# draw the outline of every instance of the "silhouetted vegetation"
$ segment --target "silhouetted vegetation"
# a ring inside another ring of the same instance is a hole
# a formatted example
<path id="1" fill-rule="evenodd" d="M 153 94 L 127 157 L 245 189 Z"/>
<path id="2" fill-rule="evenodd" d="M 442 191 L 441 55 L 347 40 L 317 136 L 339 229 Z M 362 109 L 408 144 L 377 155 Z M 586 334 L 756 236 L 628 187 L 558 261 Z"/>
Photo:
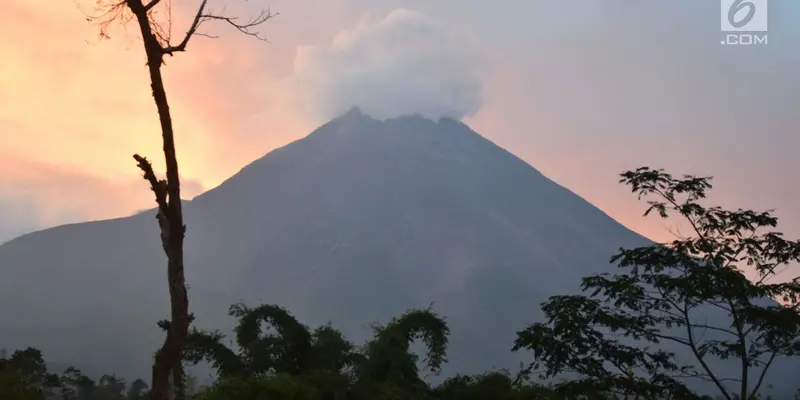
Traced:
<path id="1" fill-rule="evenodd" d="M 190 364 L 207 361 L 216 369 L 218 379 L 212 386 L 188 393 L 191 398 L 199 400 L 234 399 L 248 400 L 279 399 L 479 399 L 487 398 L 514 399 L 550 398 L 546 388 L 520 379 L 505 372 L 493 372 L 477 376 L 456 376 L 433 388 L 420 377 L 420 366 L 429 373 L 437 374 L 445 359 L 449 328 L 444 320 L 431 310 L 411 310 L 385 325 L 374 327 L 374 338 L 361 346 L 355 346 L 336 329 L 328 325 L 311 330 L 278 305 L 263 305 L 252 309 L 237 303 L 230 308 L 230 315 L 238 319 L 236 330 L 236 349 L 227 348 L 222 342 L 224 334 L 193 329 L 188 336 L 184 362 Z M 140 379 L 129 385 L 114 376 L 104 375 L 96 382 L 71 366 L 59 376 L 47 372 L 41 353 L 33 348 L 15 353 L 0 365 L 0 395 L 4 400 L 65 399 L 83 400 L 142 399 L 148 396 L 147 385 Z M 411 342 L 420 338 L 428 347 L 422 363 L 409 349 Z M 274 333 L 263 333 L 261 323 L 266 323 Z"/>
<path id="2" fill-rule="evenodd" d="M 710 178 L 689 176 L 677 179 L 659 170 L 641 169 L 622 173 L 622 181 L 641 197 L 649 197 L 646 215 L 655 210 L 664 219 L 675 213 L 687 221 L 693 232 L 691 237 L 678 238 L 669 244 L 622 250 L 611 259 L 620 271 L 585 277 L 582 282 L 583 295 L 553 296 L 542 307 L 549 321 L 532 325 L 520 333 L 514 347 L 533 350 L 536 360 L 531 368 L 543 367 L 546 376 L 553 377 L 566 373 L 577 373 L 580 378 L 557 384 L 557 390 L 570 394 L 596 390 L 641 398 L 699 399 L 685 384 L 694 380 L 712 382 L 723 399 L 755 399 L 775 358 L 796 356 L 800 348 L 800 318 L 797 307 L 800 294 L 800 281 L 796 278 L 790 282 L 770 283 L 770 279 L 791 263 L 800 262 L 800 242 L 784 240 L 780 233 L 764 230 L 777 226 L 777 219 L 768 212 L 732 211 L 698 204 L 711 187 Z M 735 376 L 726 376 L 714 368 L 714 360 L 741 365 Z M 688 347 L 695 359 L 681 364 L 667 348 Z M 757 274 L 753 281 L 744 274 L 746 266 Z M 700 318 L 713 314 L 725 316 L 717 321 Z"/>
<path id="3" fill-rule="evenodd" d="M 40 351 L 31 347 L 24 350 L 16 351 L 7 358 L 4 354 L 0 359 L 0 398 L 7 400 L 26 400 L 49 399 L 78 400 L 142 400 L 148 397 L 148 386 L 143 380 L 137 380 L 128 385 L 124 380 L 112 375 L 103 375 L 96 381 L 83 374 L 79 369 L 72 367 L 66 369 L 60 376 L 49 372 Z"/>
<path id="4" fill-rule="evenodd" d="M 434 386 L 421 377 L 425 374 L 438 375 L 446 359 L 450 331 L 445 319 L 430 309 L 413 309 L 383 325 L 375 326 L 372 339 L 360 345 L 352 343 L 330 324 L 311 329 L 279 305 L 264 305 L 252 308 L 240 303 L 230 307 L 229 315 L 237 319 L 234 348 L 224 345 L 224 333 L 193 328 L 187 334 L 181 365 L 207 362 L 216 370 L 216 380 L 208 387 L 185 390 L 195 400 L 494 399 L 759 399 L 765 374 L 776 359 L 796 356 L 800 350 L 799 279 L 771 284 L 770 279 L 792 263 L 800 261 L 800 244 L 772 231 L 778 220 L 768 212 L 732 211 L 698 204 L 711 187 L 710 178 L 688 176 L 678 179 L 659 170 L 642 168 L 622 174 L 622 181 L 640 196 L 652 196 L 646 215 L 654 210 L 664 219 L 675 213 L 686 219 L 694 233 L 692 237 L 678 238 L 670 243 L 620 251 L 612 259 L 619 271 L 586 277 L 582 283 L 583 294 L 554 296 L 542 305 L 547 319 L 519 332 L 513 350 L 532 350 L 533 362 L 519 371 L 490 371 L 480 375 L 451 377 Z M 30 348 L 0 357 L 0 399 L 9 400 L 68 399 L 77 400 L 144 399 L 149 395 L 147 384 L 139 379 L 130 384 L 109 374 L 95 381 L 70 367 L 59 376 L 48 371 L 40 351 Z M 696 360 L 678 362 L 669 348 L 688 346 Z M 736 376 L 725 376 L 713 367 L 720 360 L 740 366 Z M 716 392 L 699 394 L 692 390 L 692 380 L 713 382 Z M 724 320 L 710 321 L 694 318 L 705 309 L 721 310 Z M 425 355 L 417 355 L 409 349 L 415 340 L 425 344 Z M 747 279 L 743 268 L 753 269 L 756 279 Z M 171 322 L 162 320 L 158 325 L 169 332 Z"/>

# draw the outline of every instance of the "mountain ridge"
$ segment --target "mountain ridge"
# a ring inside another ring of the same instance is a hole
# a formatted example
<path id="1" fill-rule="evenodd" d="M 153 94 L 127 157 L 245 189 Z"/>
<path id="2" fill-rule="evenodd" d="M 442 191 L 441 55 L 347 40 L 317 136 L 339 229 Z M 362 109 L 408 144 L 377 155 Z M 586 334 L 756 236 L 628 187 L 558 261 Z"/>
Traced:
<path id="1" fill-rule="evenodd" d="M 330 258 L 340 257 L 337 286 L 350 284 L 355 292 L 383 279 L 414 287 L 418 279 L 445 283 L 421 285 L 414 294 L 395 292 L 395 306 L 377 305 L 360 320 L 349 323 L 358 327 L 396 314 L 406 308 L 449 303 L 436 296 L 461 290 L 464 285 L 475 285 L 478 277 L 464 277 L 461 265 L 470 265 L 478 276 L 485 275 L 486 262 L 476 260 L 473 248 L 482 246 L 480 227 L 486 220 L 506 231 L 507 240 L 521 243 L 519 222 L 502 210 L 520 206 L 525 199 L 492 198 L 493 189 L 509 193 L 517 189 L 484 171 L 509 163 L 507 174 L 517 180 L 534 180 L 569 197 L 568 202 L 587 208 L 597 219 L 614 224 L 612 231 L 629 232 L 608 215 L 542 175 L 539 171 L 470 129 L 465 123 L 449 119 L 434 121 L 413 115 L 381 121 L 352 111 L 323 125 L 307 136 L 264 155 L 218 186 L 186 202 L 186 262 L 192 309 L 198 311 L 198 321 L 209 320 L 209 329 L 228 325 L 224 311 L 228 304 L 218 304 L 216 317 L 202 312 L 198 292 L 204 296 L 285 304 L 302 319 L 338 321 L 336 308 L 317 313 L 299 304 L 314 282 L 337 279 L 314 277 L 323 270 L 332 270 Z M 166 287 L 153 209 L 129 217 L 56 227 L 17 238 L 0 247 L 0 266 L 10 263 L 6 260 L 31 257 L 44 242 L 49 242 L 51 258 L 35 255 L 40 264 L 27 269 L 67 276 L 59 280 L 73 280 L 66 272 L 52 269 L 58 255 L 73 268 L 91 279 L 120 280 L 145 288 L 154 308 L 166 314 Z M 294 289 L 273 288 L 266 290 L 251 282 L 262 282 L 264 273 Z M 403 201 L 380 195 L 400 184 Z M 366 265 L 392 264 L 390 259 L 400 260 L 394 268 L 367 269 Z M 481 209 L 481 219 L 467 223 L 473 209 Z M 446 238 L 441 251 L 428 243 Z M 486 187 L 473 188 L 470 179 L 486 182 Z M 426 257 L 440 258 L 439 272 Z M 449 195 L 459 190 L 461 197 L 453 204 Z M 389 279 L 377 272 L 391 270 L 396 276 Z M 363 264 L 343 274 L 346 264 Z M 326 170 L 336 170 L 340 176 L 325 176 Z M 276 213 L 269 209 L 274 203 L 282 204 Z M 115 248 L 119 249 L 103 256 L 96 253 Z M 349 207 L 354 199 L 361 202 L 361 207 Z M 540 245 L 536 251 L 544 255 L 546 245 Z M 342 299 L 353 306 L 361 300 Z M 433 163 L 429 172 L 420 163 Z M 583 274 L 573 273 L 573 284 Z M 109 263 L 96 262 L 96 257 L 105 258 Z M 530 212 L 521 215 L 535 222 Z M 231 258 L 241 254 L 234 267 Z M 436 179 L 426 179 L 438 169 Z M 312 193 L 326 193 L 323 200 Z M 152 321 L 162 318 L 153 311 Z M 347 233 L 335 231 L 347 225 Z M 513 329 L 503 334 L 510 340 Z M 262 243 L 273 243 L 268 251 Z M 363 164 L 349 165 L 353 159 Z M 390 232 L 381 237 L 380 229 Z M 538 241 L 527 233 L 531 242 Z"/>
<path id="2" fill-rule="evenodd" d="M 493 367 L 516 368 L 526 355 L 509 353 L 516 332 L 542 316 L 537 305 L 551 295 L 576 293 L 583 276 L 613 270 L 608 260 L 619 247 L 637 247 L 652 243 L 459 121 L 444 119 L 435 122 L 415 115 L 380 121 L 352 111 L 323 125 L 305 137 L 264 155 L 216 187 L 186 203 L 186 270 L 191 310 L 196 315 L 198 328 L 230 330 L 232 324 L 225 310 L 234 302 L 282 304 L 303 322 L 313 326 L 331 322 L 358 343 L 371 335 L 369 323 L 384 322 L 410 308 L 424 308 L 431 305 L 449 321 L 452 331 L 448 373 L 478 373 Z M 146 376 L 151 354 L 163 337 L 154 322 L 168 315 L 164 262 L 153 210 L 129 217 L 55 228 L 24 236 L 0 247 L 0 320 L 9 322 L 0 335 L 0 346 L 35 346 L 60 363 L 81 360 L 100 373 L 111 371 L 134 377 Z M 63 341 L 53 344 L 50 331 L 62 332 Z"/>

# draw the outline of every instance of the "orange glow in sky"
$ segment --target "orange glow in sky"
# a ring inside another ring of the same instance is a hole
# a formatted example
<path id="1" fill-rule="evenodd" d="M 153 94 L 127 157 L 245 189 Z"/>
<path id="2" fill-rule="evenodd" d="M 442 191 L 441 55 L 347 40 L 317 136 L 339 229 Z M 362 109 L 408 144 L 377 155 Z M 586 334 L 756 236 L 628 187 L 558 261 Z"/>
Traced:
<path id="1" fill-rule="evenodd" d="M 61 211 L 68 210 L 79 218 L 105 218 L 124 215 L 151 205 L 146 183 L 140 179 L 131 155 L 139 152 L 152 160 L 157 170 L 163 170 L 160 131 L 138 36 L 117 26 L 110 30 L 111 40 L 99 40 L 99 27 L 85 21 L 81 12 L 71 0 L 58 2 L 26 0 L 0 3 L 0 51 L 4 56 L 0 69 L 0 176 L 4 196 L 21 201 L 34 201 L 41 211 L 39 218 L 45 224 L 56 222 Z M 228 107 L 221 107 L 244 88 L 232 90 L 225 85 L 252 63 L 234 41 L 211 41 L 192 47 L 192 51 L 167 60 L 165 72 L 178 141 L 185 196 L 189 198 L 219 183 L 268 148 L 259 145 L 256 153 L 246 150 L 253 141 L 236 141 L 236 135 L 225 131 L 238 129 L 225 120 L 237 120 L 235 102 Z M 114 201 L 103 202 L 107 207 L 94 206 L 106 193 L 113 193 Z M 88 0 L 78 3 L 89 13 L 93 2 Z M 184 19 L 177 15 L 176 24 Z"/>
<path id="2" fill-rule="evenodd" d="M 0 0 L 0 179 L 0 202 L 39 228 L 67 222 L 123 216 L 153 205 L 151 196 L 130 155 L 138 152 L 152 160 L 157 171 L 163 170 L 160 133 L 136 25 L 112 28 L 109 40 L 99 40 L 99 27 L 87 22 L 75 2 L 89 12 L 96 0 Z M 716 157 L 685 146 L 685 138 L 663 133 L 672 131 L 709 132 L 707 124 L 724 121 L 708 113 L 707 122 L 692 101 L 701 105 L 714 104 L 702 95 L 730 98 L 731 86 L 722 81 L 701 87 L 706 75 L 685 73 L 686 64 L 662 56 L 671 49 L 620 43 L 620 47 L 642 55 L 642 60 L 630 59 L 631 70 L 614 75 L 613 56 L 604 57 L 604 44 L 566 38 L 557 45 L 532 35 L 530 41 L 506 54 L 520 55 L 520 62 L 500 55 L 486 84 L 486 106 L 466 123 L 596 205 L 622 223 L 654 239 L 669 239 L 671 224 L 640 219 L 644 206 L 616 182 L 616 172 L 654 162 L 656 167 L 679 167 L 678 173 L 718 174 L 726 171 L 755 185 L 765 182 L 740 164 L 720 157 L 741 150 L 717 147 Z M 283 79 L 292 73 L 297 47 L 329 42 L 337 32 L 352 28 L 366 16 L 383 16 L 395 2 L 384 1 L 379 9 L 363 11 L 358 0 L 274 0 L 268 6 L 281 14 L 265 27 L 270 43 L 260 42 L 231 30 L 213 28 L 222 39 L 195 38 L 187 52 L 166 58 L 165 76 L 175 127 L 185 197 L 190 198 L 217 185 L 245 165 L 273 149 L 308 134 L 320 123 L 289 102 Z M 726 198 L 746 201 L 733 206 L 764 208 L 778 207 L 769 193 L 728 186 Z M 176 36 L 183 32 L 197 1 L 175 2 L 173 13 Z M 653 129 L 635 119 L 649 103 L 665 113 Z M 522 35 L 512 32 L 510 22 L 496 25 L 491 35 L 509 34 L 508 46 L 520 44 Z M 598 116 L 588 115 L 595 107 L 617 103 L 620 115 L 605 111 Z M 792 148 L 787 135 L 774 139 L 775 152 Z M 597 61 L 587 77 L 578 53 Z M 577 94 L 569 103 L 559 103 L 556 98 L 574 90 Z M 744 138 L 742 150 L 768 143 Z M 788 171 L 791 164 L 773 164 L 763 170 Z M 634 95 L 626 94 L 642 86 L 636 79 L 653 83 Z M 578 95 L 583 83 L 594 83 L 586 95 Z M 519 78 L 540 79 L 526 89 Z M 424 2 L 410 2 L 436 11 L 438 6 Z M 538 69 L 559 71 L 563 76 L 541 74 Z M 783 189 L 782 198 L 796 194 L 796 189 Z M 762 113 L 763 120 L 776 121 L 775 115 Z M 470 17 L 466 5 L 462 14 L 450 18 Z M 667 72 L 650 70 L 664 64 Z M 774 163 L 786 162 L 783 157 L 772 157 Z M 783 83 L 773 87 L 790 92 Z M 614 118 L 629 125 L 618 127 Z M 616 81 L 628 76 L 632 82 Z M 581 46 L 595 46 L 585 52 Z M 695 54 L 709 54 L 705 48 Z"/>

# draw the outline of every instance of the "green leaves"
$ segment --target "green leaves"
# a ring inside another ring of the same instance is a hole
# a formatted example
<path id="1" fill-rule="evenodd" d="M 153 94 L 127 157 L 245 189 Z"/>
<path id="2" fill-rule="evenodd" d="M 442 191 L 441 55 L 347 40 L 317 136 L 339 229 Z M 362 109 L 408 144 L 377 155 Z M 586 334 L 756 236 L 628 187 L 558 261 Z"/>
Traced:
<path id="1" fill-rule="evenodd" d="M 370 396 L 413 396 L 425 393 L 430 390 L 417 371 L 417 356 L 410 352 L 409 347 L 414 340 L 421 340 L 428 346 L 424 364 L 431 372 L 438 373 L 445 359 L 449 330 L 443 319 L 430 310 L 412 310 L 376 329 L 375 338 L 366 345 L 362 353 L 337 330 L 328 325 L 317 328 L 312 333 L 283 308 L 273 305 L 263 305 L 252 309 L 242 304 L 234 304 L 230 310 L 230 315 L 237 317 L 236 337 L 238 352 L 228 348 L 222 344 L 224 336 L 218 332 L 191 331 L 184 356 L 188 362 L 197 363 L 203 360 L 210 361 L 218 370 L 221 379 L 214 389 L 207 391 L 203 398 L 213 399 L 225 393 L 222 388 L 240 393 L 243 399 L 256 398 L 258 390 L 272 391 L 279 390 L 275 385 L 280 381 L 280 390 L 290 390 L 289 398 L 302 398 L 312 392 L 294 392 L 289 388 L 301 382 L 314 393 L 315 398 L 342 398 L 346 394 Z M 276 333 L 263 334 L 260 325 L 265 322 L 273 327 Z"/>
<path id="2" fill-rule="evenodd" d="M 308 370 L 311 356 L 311 335 L 307 327 L 300 323 L 284 308 L 274 305 L 264 305 L 251 309 L 242 304 L 236 304 L 231 307 L 229 315 L 239 317 L 239 323 L 236 329 L 237 344 L 242 348 L 245 361 L 255 373 L 267 373 L 272 372 L 279 373 L 298 374 Z M 276 330 L 277 334 L 261 335 L 261 322 L 267 323 Z"/>
<path id="3" fill-rule="evenodd" d="M 195 400 L 260 400 L 264 399 L 295 400 L 319 400 L 313 388 L 302 379 L 294 376 L 282 374 L 266 378 L 253 377 L 249 378 L 229 377 L 223 378 L 212 387 L 197 395 Z"/>
<path id="4" fill-rule="evenodd" d="M 480 400 L 488 398 L 503 400 L 561 400 L 566 397 L 542 385 L 533 383 L 521 375 L 513 379 L 507 371 L 492 372 L 471 376 L 460 375 L 434 387 L 418 375 L 418 356 L 409 351 L 411 343 L 418 340 L 426 345 L 424 368 L 437 374 L 445 362 L 449 331 L 445 320 L 430 310 L 412 310 L 375 329 L 375 337 L 362 348 L 357 348 L 337 330 L 329 325 L 319 327 L 309 334 L 292 335 L 290 330 L 304 327 L 282 308 L 275 306 L 248 307 L 235 304 L 233 314 L 239 318 L 238 340 L 247 339 L 235 351 L 223 345 L 224 336 L 218 332 L 208 332 L 195 329 L 190 332 L 184 354 L 186 361 L 196 363 L 206 359 L 219 369 L 219 377 L 214 384 L 199 391 L 188 390 L 191 400 L 413 400 Z M 130 384 L 112 375 L 104 375 L 96 382 L 76 368 L 69 367 L 59 379 L 48 373 L 38 349 L 18 351 L 9 359 L 0 359 L 0 398 L 12 400 L 45 400 L 51 394 L 27 383 L 51 380 L 63 400 L 143 400 L 149 397 L 147 384 L 139 379 Z M 306 368 L 293 373 L 278 371 L 275 355 L 285 357 L 296 347 L 286 338 L 308 337 L 309 361 Z M 253 327 L 253 319 L 283 325 L 276 332 L 264 334 L 259 326 Z M 273 337 L 281 332 L 290 332 L 285 338 Z M 169 329 L 169 322 L 161 321 L 161 329 Z M 273 365 L 267 370 L 262 369 L 264 365 Z"/>
<path id="5" fill-rule="evenodd" d="M 428 349 L 424 362 L 427 369 L 434 374 L 438 374 L 441 370 L 441 366 L 445 363 L 446 349 L 448 343 L 449 329 L 445 321 L 435 313 L 430 310 L 415 309 L 411 310 L 389 322 L 386 326 L 375 327 L 376 337 L 366 345 L 367 368 L 366 373 L 370 380 L 398 382 L 410 387 L 425 386 L 419 376 L 417 365 L 418 356 L 409 352 L 410 344 L 415 340 L 422 340 Z"/>
<path id="6" fill-rule="evenodd" d="M 474 376 L 459 375 L 446 380 L 432 391 L 433 398 L 440 399 L 477 400 L 491 399 L 514 400 L 524 400 L 539 399 L 544 400 L 557 398 L 551 390 L 541 385 L 533 384 L 521 384 L 510 376 L 506 371 L 497 371 Z"/>
<path id="7" fill-rule="evenodd" d="M 58 376 L 48 373 L 41 351 L 29 347 L 23 350 L 16 351 L 8 358 L 0 358 L 0 398 L 19 400 L 34 400 L 43 399 L 54 391 L 59 385 Z"/>
<path id="8" fill-rule="evenodd" d="M 144 400 L 147 396 L 147 384 L 140 380 L 135 381 L 130 387 L 123 380 L 112 375 L 104 375 L 96 382 L 83 374 L 79 369 L 72 367 L 67 368 L 61 377 L 48 372 L 40 351 L 32 348 L 14 352 L 10 358 L 0 358 L 0 397 L 4 400 L 41 400 L 57 398 L 64 400 Z"/>
<path id="9" fill-rule="evenodd" d="M 329 325 L 325 325 L 317 328 L 312 335 L 311 353 L 313 354 L 310 369 L 317 371 L 341 371 L 347 368 L 353 370 L 363 363 L 363 358 L 358 356 L 354 345 L 346 339 L 342 333 Z"/>
<path id="10" fill-rule="evenodd" d="M 184 350 L 184 360 L 195 365 L 202 361 L 207 361 L 218 371 L 219 376 L 238 376 L 244 374 L 245 370 L 244 360 L 236 353 L 224 345 L 222 341 L 225 336 L 221 333 L 217 331 L 203 331 L 193 328 L 187 336 L 187 340 Z"/>
<path id="11" fill-rule="evenodd" d="M 346 368 L 354 369 L 362 361 L 355 353 L 355 347 L 337 330 L 329 326 L 323 326 L 310 333 L 307 327 L 299 322 L 284 308 L 274 305 L 263 305 L 252 309 L 243 304 L 234 304 L 230 309 L 230 315 L 238 318 L 239 322 L 236 328 L 236 341 L 239 348 L 235 351 L 221 343 L 225 336 L 217 331 L 201 331 L 194 328 L 188 336 L 186 348 L 184 352 L 186 361 L 196 364 L 202 361 L 208 361 L 216 368 L 220 377 L 232 377 L 247 378 L 279 374 L 298 375 L 307 374 L 315 370 L 327 370 L 339 372 Z M 264 322 L 274 329 L 275 333 L 263 333 L 261 326 Z"/>
<path id="12" fill-rule="evenodd" d="M 677 179 L 662 171 L 645 167 L 621 174 L 623 180 L 640 198 L 649 197 L 646 215 L 655 210 L 663 219 L 677 214 L 692 226 L 693 235 L 668 243 L 633 249 L 622 249 L 610 260 L 619 267 L 620 273 L 589 276 L 582 280 L 583 295 L 551 297 L 542 307 L 548 320 L 519 332 L 513 350 L 532 349 L 535 358 L 530 368 L 541 368 L 545 377 L 568 376 L 571 380 L 558 385 L 559 390 L 597 390 L 610 394 L 636 395 L 648 398 L 694 398 L 682 382 L 687 378 L 697 378 L 713 382 L 722 398 L 755 399 L 766 371 L 776 357 L 797 355 L 800 348 L 800 317 L 797 311 L 800 286 L 797 279 L 781 283 L 768 283 L 781 267 L 800 261 L 800 242 L 785 240 L 781 233 L 761 230 L 777 226 L 777 219 L 768 212 L 741 210 L 731 211 L 699 204 L 711 188 L 711 178 L 687 176 Z M 712 359 L 724 360 L 735 359 L 741 370 L 736 376 L 722 376 L 710 367 Z M 694 363 L 678 364 L 673 354 L 662 350 L 664 344 L 687 348 L 695 358 Z M 728 320 L 709 322 L 699 318 L 709 314 L 709 309 Z M 751 281 L 744 273 L 747 269 L 756 272 L 757 278 Z M 721 382 L 735 382 L 734 387 Z"/>

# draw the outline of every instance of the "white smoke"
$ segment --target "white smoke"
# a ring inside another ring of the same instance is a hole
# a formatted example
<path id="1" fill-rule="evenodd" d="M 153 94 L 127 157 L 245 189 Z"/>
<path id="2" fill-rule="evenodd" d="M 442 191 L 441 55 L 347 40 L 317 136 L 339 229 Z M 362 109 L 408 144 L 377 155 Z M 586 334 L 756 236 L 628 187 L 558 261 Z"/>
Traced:
<path id="1" fill-rule="evenodd" d="M 294 66 L 294 74 L 289 78 L 290 91 L 298 102 L 296 106 L 309 111 L 319 118 L 329 119 L 356 107 L 378 120 L 413 114 L 418 114 L 433 119 L 444 117 L 459 119 L 476 113 L 483 105 L 484 58 L 469 40 L 422 14 L 413 10 L 397 9 L 375 23 L 364 23 L 352 30 L 338 33 L 330 43 L 323 46 L 306 46 L 298 48 Z"/>

